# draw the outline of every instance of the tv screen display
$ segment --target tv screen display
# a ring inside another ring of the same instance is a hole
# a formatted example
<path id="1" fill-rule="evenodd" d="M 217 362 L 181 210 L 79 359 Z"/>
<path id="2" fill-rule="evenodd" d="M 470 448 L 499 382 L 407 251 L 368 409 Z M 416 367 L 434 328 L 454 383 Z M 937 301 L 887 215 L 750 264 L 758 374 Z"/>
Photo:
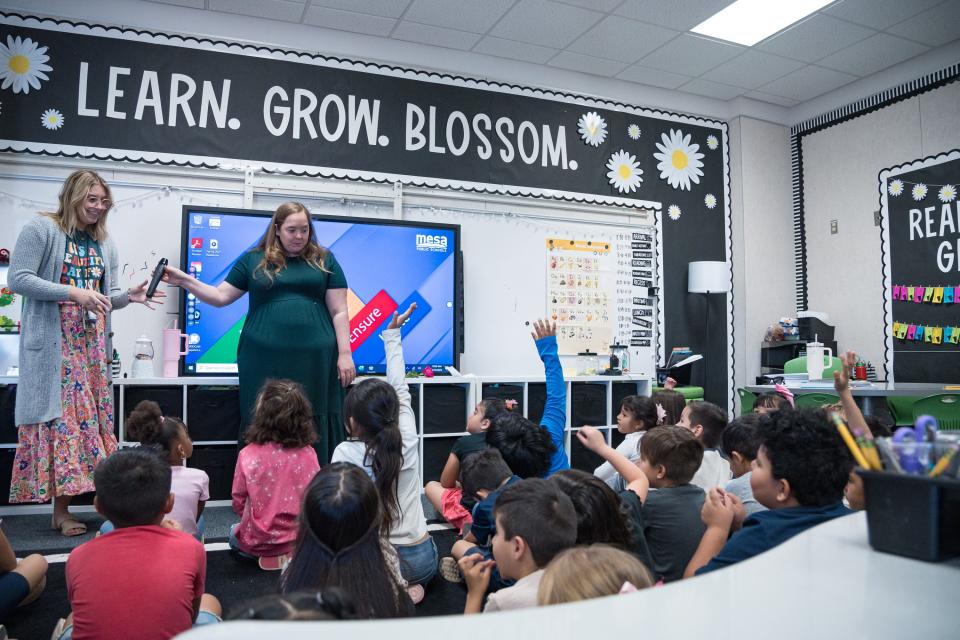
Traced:
<path id="1" fill-rule="evenodd" d="M 421 371 L 428 365 L 442 375 L 446 366 L 459 366 L 459 338 L 459 226 L 313 215 L 313 223 L 318 242 L 332 251 L 347 277 L 351 348 L 358 375 L 385 374 L 385 352 L 379 333 L 386 327 L 394 311 L 404 311 L 412 301 L 418 306 L 402 330 L 405 360 L 408 370 Z M 272 212 L 184 206 L 181 260 L 182 269 L 214 287 L 224 280 L 236 260 L 259 242 L 269 224 Z M 235 375 L 237 346 L 248 307 L 247 295 L 222 309 L 203 303 L 191 294 L 181 292 L 181 316 L 188 338 L 188 352 L 183 361 L 183 375 Z"/>

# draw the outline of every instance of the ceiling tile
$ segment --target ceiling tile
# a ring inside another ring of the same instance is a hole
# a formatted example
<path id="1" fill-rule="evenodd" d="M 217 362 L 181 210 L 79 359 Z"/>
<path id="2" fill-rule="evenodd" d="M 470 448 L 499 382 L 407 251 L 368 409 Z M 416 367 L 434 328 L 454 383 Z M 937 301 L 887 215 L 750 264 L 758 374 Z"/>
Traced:
<path id="1" fill-rule="evenodd" d="M 567 49 L 571 51 L 631 63 L 637 60 L 678 35 L 675 31 L 631 20 L 618 16 L 608 16 L 571 44 Z"/>
<path id="2" fill-rule="evenodd" d="M 377 36 L 388 36 L 396 23 L 395 19 L 369 15 L 315 6 L 309 6 L 303 20 L 304 24 Z"/>
<path id="3" fill-rule="evenodd" d="M 602 76 L 611 77 L 621 72 L 628 65 L 621 62 L 584 55 L 568 51 L 562 51 L 547 63 L 550 66 Z"/>
<path id="4" fill-rule="evenodd" d="M 852 75 L 814 65 L 809 65 L 760 87 L 760 91 L 802 101 L 812 98 L 857 80 L 857 76 Z"/>
<path id="5" fill-rule="evenodd" d="M 410 4 L 412 0 L 310 0 L 311 7 L 323 7 L 392 18 L 399 18 Z"/>
<path id="6" fill-rule="evenodd" d="M 209 9 L 217 11 L 299 23 L 304 12 L 305 0 L 296 1 L 292 0 L 209 0 Z"/>
<path id="7" fill-rule="evenodd" d="M 489 36 L 486 36 L 472 48 L 474 52 L 517 60 L 543 64 L 557 53 L 556 49 Z"/>
<path id="8" fill-rule="evenodd" d="M 676 88 L 692 79 L 690 77 L 657 69 L 652 69 L 636 65 L 629 67 L 616 76 L 619 79 L 646 85 L 672 89 Z"/>
<path id="9" fill-rule="evenodd" d="M 743 94 L 745 97 L 754 99 L 785 107 L 791 107 L 799 104 L 799 101 L 792 99 L 779 96 L 773 95 L 758 91 L 752 91 Z"/>
<path id="10" fill-rule="evenodd" d="M 958 27 L 960 23 L 960 0 L 951 0 L 887 29 L 891 33 L 935 47 L 946 44 L 960 37 L 960 31 Z"/>
<path id="11" fill-rule="evenodd" d="M 609 12 L 620 4 L 623 0 L 554 0 L 556 1 L 565 4 L 573 5 L 589 9 L 593 9 L 598 11 Z"/>
<path id="12" fill-rule="evenodd" d="M 704 78 L 712 81 L 750 89 L 755 89 L 775 79 L 802 67 L 803 63 L 755 50 L 750 49 L 741 55 L 722 64 L 706 74 Z"/>
<path id="13" fill-rule="evenodd" d="M 414 0 L 403 16 L 404 20 L 476 33 L 486 33 L 504 14 L 514 4 L 516 0 L 462 0 L 452 7 L 449 0 Z"/>
<path id="14" fill-rule="evenodd" d="M 743 94 L 744 90 L 741 88 L 697 78 L 678 88 L 678 90 L 705 96 L 721 100 L 729 100 Z"/>
<path id="15" fill-rule="evenodd" d="M 877 29 L 884 29 L 913 16 L 939 3 L 942 0 L 844 0 L 823 10 L 823 12 L 849 21 Z"/>
<path id="16" fill-rule="evenodd" d="M 683 34 L 639 61 L 643 66 L 693 76 L 697 76 L 745 51 L 744 47 L 733 44 L 724 43 L 690 34 Z"/>
<path id="17" fill-rule="evenodd" d="M 646 22 L 663 26 L 681 31 L 687 31 L 733 2 L 733 0 L 684 0 L 680 2 L 668 0 L 626 0 L 623 5 L 618 8 L 615 13 Z"/>
<path id="18" fill-rule="evenodd" d="M 775 54 L 808 62 L 813 62 L 875 34 L 874 30 L 822 14 L 815 14 L 808 19 L 796 24 L 775 36 L 759 44 L 756 48 Z"/>
<path id="19" fill-rule="evenodd" d="M 873 36 L 818 61 L 818 65 L 860 76 L 866 76 L 913 57 L 929 49 L 926 46 L 901 38 L 884 33 L 879 33 Z"/>
<path id="20" fill-rule="evenodd" d="M 564 48 L 598 22 L 603 14 L 563 4 L 541 0 L 521 0 L 490 30 L 489 35 L 556 48 Z"/>
<path id="21" fill-rule="evenodd" d="M 401 21 L 390 36 L 394 39 L 417 42 L 434 46 L 465 50 L 470 50 L 482 36 L 478 34 L 406 21 Z"/>

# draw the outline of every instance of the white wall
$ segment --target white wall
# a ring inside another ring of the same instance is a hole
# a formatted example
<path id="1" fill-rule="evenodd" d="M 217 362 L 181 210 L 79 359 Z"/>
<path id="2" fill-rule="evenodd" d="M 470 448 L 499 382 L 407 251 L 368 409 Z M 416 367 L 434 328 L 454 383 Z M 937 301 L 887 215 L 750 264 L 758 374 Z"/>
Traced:
<path id="1" fill-rule="evenodd" d="M 766 328 L 783 316 L 793 315 L 795 311 L 794 293 L 793 229 L 791 195 L 791 163 L 789 151 L 789 130 L 783 126 L 741 116 L 730 122 L 733 243 L 735 342 L 735 383 L 737 387 L 753 384 L 760 371 L 760 349 Z"/>
<path id="2" fill-rule="evenodd" d="M 802 146 L 808 275 L 809 309 L 828 312 L 835 327 L 839 350 L 855 349 L 883 373 L 883 335 L 881 244 L 880 228 L 874 225 L 874 211 L 879 209 L 878 172 L 885 168 L 960 147 L 960 81 L 948 85 L 804 137 Z M 838 234 L 830 235 L 830 220 L 838 220 Z"/>

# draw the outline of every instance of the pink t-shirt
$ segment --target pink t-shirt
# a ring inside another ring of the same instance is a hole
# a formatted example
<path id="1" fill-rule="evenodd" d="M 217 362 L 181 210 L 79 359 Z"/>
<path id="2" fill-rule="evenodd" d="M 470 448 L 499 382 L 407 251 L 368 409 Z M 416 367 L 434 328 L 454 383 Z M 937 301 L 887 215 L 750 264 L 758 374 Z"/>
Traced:
<path id="1" fill-rule="evenodd" d="M 203 595 L 206 569 L 205 547 L 188 534 L 152 525 L 116 529 L 107 535 L 97 537 L 73 550 L 66 565 L 66 580 L 70 604 L 74 618 L 73 639 L 80 640 L 91 638 L 136 638 L 140 640 L 158 640 L 170 638 L 191 628 L 193 621 L 193 602 Z"/>
<path id="2" fill-rule="evenodd" d="M 182 527 L 184 532 L 194 536 L 198 534 L 197 522 L 198 502 L 209 500 L 209 477 L 203 470 L 181 466 L 172 466 L 171 492 L 175 495 L 174 506 L 168 517 L 178 522 Z"/>
<path id="3" fill-rule="evenodd" d="M 315 450 L 309 446 L 296 449 L 283 448 L 279 443 L 248 444 L 239 453 L 232 488 L 233 510 L 242 517 L 235 534 L 242 550 L 255 556 L 273 556 L 291 552 L 296 538 L 301 499 L 306 487 L 320 468 Z"/>

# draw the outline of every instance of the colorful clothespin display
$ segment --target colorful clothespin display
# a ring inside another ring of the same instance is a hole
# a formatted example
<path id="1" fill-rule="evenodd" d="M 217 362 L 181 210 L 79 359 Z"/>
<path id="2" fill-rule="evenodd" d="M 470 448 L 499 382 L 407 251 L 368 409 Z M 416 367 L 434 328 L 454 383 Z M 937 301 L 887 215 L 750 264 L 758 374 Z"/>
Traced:
<path id="1" fill-rule="evenodd" d="M 913 301 L 917 303 L 922 302 L 925 292 L 925 288 L 921 286 L 917 286 L 919 287 L 914 287 L 914 292 Z"/>
<path id="2" fill-rule="evenodd" d="M 953 288 L 953 295 L 954 303 L 960 303 L 960 286 L 958 286 Z"/>
<path id="3" fill-rule="evenodd" d="M 934 327 L 932 331 L 932 344 L 941 344 L 943 340 L 943 327 Z"/>
<path id="4" fill-rule="evenodd" d="M 954 287 L 944 287 L 944 293 L 943 304 L 949 304 L 954 303 Z"/>
<path id="5" fill-rule="evenodd" d="M 942 287 L 935 287 L 934 292 L 932 298 L 932 302 L 935 304 L 940 304 L 943 302 L 944 288 Z"/>
<path id="6" fill-rule="evenodd" d="M 932 297 L 934 289 L 933 287 L 925 287 L 922 300 L 925 304 L 931 302 Z"/>
<path id="7" fill-rule="evenodd" d="M 952 327 L 952 331 L 950 337 L 950 344 L 960 344 L 960 327 Z"/>
<path id="8" fill-rule="evenodd" d="M 907 291 L 907 295 L 906 300 L 909 301 L 913 300 L 915 296 L 915 287 L 913 286 L 910 286 L 906 287 Z"/>
<path id="9" fill-rule="evenodd" d="M 906 339 L 911 340 L 915 340 L 915 336 L 917 328 L 916 325 L 910 324 L 907 330 L 906 335 Z"/>
<path id="10" fill-rule="evenodd" d="M 914 335 L 914 339 L 917 341 L 923 341 L 925 330 L 924 325 L 917 325 Z"/>
<path id="11" fill-rule="evenodd" d="M 952 334 L 954 327 L 944 327 L 944 332 L 943 341 L 945 344 L 950 342 Z"/>

